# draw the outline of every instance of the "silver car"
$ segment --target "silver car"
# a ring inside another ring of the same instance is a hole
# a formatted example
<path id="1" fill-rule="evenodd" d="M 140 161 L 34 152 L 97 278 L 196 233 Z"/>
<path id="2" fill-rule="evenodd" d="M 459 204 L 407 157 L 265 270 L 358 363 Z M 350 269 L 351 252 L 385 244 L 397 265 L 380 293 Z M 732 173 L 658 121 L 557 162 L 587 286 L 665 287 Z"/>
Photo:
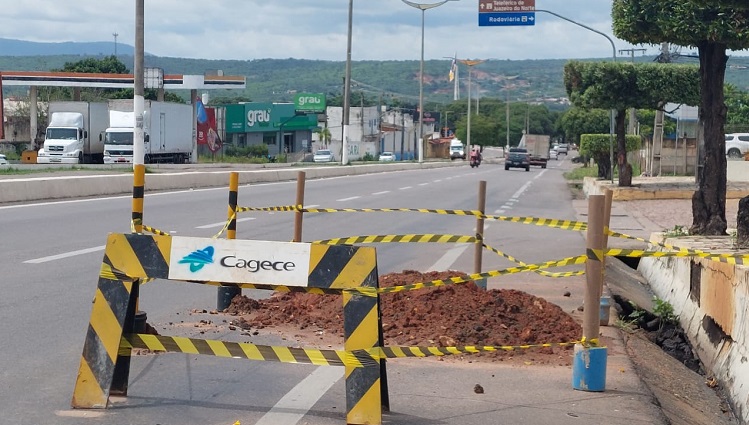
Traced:
<path id="1" fill-rule="evenodd" d="M 331 162 L 335 161 L 332 152 L 329 150 L 319 150 L 313 155 L 313 161 L 316 163 Z"/>

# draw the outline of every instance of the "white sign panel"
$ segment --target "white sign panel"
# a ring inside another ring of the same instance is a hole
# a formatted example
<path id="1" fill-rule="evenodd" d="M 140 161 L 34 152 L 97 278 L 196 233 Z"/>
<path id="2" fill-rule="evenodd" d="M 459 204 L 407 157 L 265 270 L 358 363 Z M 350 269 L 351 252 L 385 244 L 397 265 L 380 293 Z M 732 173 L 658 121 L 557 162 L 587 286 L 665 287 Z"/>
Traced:
<path id="1" fill-rule="evenodd" d="M 310 257 L 310 244 L 300 243 L 179 237 L 173 237 L 171 249 L 169 269 L 169 279 L 184 280 L 214 281 L 232 283 L 244 283 L 271 284 L 307 287 Z"/>

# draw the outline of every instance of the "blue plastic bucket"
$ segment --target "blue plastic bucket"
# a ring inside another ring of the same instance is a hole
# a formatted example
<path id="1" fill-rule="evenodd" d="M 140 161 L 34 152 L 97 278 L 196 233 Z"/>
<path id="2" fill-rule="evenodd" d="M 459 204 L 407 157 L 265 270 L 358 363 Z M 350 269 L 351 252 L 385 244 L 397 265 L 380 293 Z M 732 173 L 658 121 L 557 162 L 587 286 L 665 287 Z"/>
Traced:
<path id="1" fill-rule="evenodd" d="M 601 392 L 605 390 L 607 358 L 607 347 L 585 347 L 580 344 L 576 344 L 574 348 L 572 385 L 574 389 L 578 390 L 594 392 Z"/>

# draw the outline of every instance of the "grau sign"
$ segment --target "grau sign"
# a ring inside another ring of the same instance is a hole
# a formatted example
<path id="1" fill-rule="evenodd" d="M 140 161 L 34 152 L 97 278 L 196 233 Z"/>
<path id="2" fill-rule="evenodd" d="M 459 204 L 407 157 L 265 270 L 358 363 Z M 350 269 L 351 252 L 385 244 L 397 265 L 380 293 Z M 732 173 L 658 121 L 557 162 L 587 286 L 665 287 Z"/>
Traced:
<path id="1" fill-rule="evenodd" d="M 295 96 L 295 109 L 297 112 L 320 113 L 324 113 L 326 109 L 326 101 L 325 94 L 321 93 L 300 93 Z"/>

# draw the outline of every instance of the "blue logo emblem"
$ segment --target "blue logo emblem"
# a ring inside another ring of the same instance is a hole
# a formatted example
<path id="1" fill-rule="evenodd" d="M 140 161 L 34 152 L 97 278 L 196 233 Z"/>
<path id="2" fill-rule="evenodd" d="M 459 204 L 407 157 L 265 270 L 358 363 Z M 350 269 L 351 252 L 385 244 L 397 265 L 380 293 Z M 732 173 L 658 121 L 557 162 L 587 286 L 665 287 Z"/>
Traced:
<path id="1" fill-rule="evenodd" d="M 190 272 L 196 272 L 200 270 L 207 264 L 213 263 L 214 246 L 209 246 L 201 250 L 194 251 L 179 261 L 179 264 L 190 264 Z"/>

